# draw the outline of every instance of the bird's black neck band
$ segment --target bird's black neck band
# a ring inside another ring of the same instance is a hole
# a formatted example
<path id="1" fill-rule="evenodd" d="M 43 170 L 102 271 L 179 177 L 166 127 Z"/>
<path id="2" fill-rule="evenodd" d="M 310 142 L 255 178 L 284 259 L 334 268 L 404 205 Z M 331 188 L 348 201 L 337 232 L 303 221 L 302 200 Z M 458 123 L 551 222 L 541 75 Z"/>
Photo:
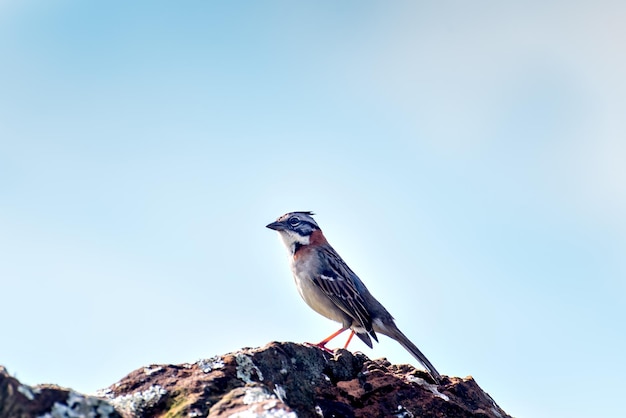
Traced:
<path id="1" fill-rule="evenodd" d="M 292 248 L 292 255 L 295 255 L 303 246 L 303 244 L 296 242 L 294 242 Z"/>

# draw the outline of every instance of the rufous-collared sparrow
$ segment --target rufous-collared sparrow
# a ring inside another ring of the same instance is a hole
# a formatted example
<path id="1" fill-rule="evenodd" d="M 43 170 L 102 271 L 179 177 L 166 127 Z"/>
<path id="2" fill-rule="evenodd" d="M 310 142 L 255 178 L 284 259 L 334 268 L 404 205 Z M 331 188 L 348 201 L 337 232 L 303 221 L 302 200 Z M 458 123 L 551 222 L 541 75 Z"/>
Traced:
<path id="1" fill-rule="evenodd" d="M 385 335 L 397 341 L 423 365 L 436 383 L 440 382 L 441 376 L 430 362 L 423 354 L 397 327 L 391 314 L 374 298 L 360 279 L 347 265 L 330 245 L 312 216 L 312 212 L 300 211 L 285 214 L 266 227 L 278 232 L 289 252 L 292 272 L 300 295 L 313 310 L 326 317 L 342 324 L 342 328 L 316 345 L 324 349 L 329 341 L 348 329 L 352 331 L 344 347 L 347 347 L 355 333 L 366 344 L 371 348 L 372 344 L 371 337 L 378 342 L 377 333 Z"/>

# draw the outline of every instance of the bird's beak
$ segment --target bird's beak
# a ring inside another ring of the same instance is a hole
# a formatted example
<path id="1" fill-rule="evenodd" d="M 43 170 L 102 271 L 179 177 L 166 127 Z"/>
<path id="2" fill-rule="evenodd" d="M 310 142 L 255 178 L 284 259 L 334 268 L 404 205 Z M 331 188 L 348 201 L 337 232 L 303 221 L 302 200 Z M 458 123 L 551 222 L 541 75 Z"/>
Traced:
<path id="1" fill-rule="evenodd" d="M 265 226 L 267 227 L 267 228 L 278 231 L 281 231 L 285 229 L 285 225 L 281 222 L 276 221 Z"/>

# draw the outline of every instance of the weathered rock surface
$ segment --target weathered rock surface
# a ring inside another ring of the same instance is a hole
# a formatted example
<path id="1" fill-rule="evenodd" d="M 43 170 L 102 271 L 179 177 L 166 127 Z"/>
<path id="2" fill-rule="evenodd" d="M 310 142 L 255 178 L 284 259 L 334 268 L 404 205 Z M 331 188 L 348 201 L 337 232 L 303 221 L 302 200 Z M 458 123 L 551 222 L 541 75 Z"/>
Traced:
<path id="1" fill-rule="evenodd" d="M 353 354 L 343 349 L 330 354 L 318 348 L 298 344 L 273 342 L 262 348 L 246 349 L 189 364 L 175 365 L 152 365 L 134 371 L 117 383 L 101 391 L 98 397 L 81 395 L 70 390 L 48 385 L 30 387 L 22 385 L 0 366 L 0 418 L 21 418 L 42 416 L 46 418 L 69 417 L 236 417 L 441 417 L 491 417 L 504 418 L 509 416 L 470 378 L 444 378 L 440 385 L 434 385 L 427 374 L 408 365 L 393 365 L 383 359 L 371 360 L 362 354 Z"/>
<path id="2" fill-rule="evenodd" d="M 120 416 L 109 402 L 97 397 L 83 395 L 68 389 L 52 385 L 40 385 L 33 387 L 21 384 L 18 380 L 10 376 L 6 369 L 0 365 L 0 418 L 22 418 L 41 417 L 45 418 L 70 417 L 98 417 L 119 418 Z"/>

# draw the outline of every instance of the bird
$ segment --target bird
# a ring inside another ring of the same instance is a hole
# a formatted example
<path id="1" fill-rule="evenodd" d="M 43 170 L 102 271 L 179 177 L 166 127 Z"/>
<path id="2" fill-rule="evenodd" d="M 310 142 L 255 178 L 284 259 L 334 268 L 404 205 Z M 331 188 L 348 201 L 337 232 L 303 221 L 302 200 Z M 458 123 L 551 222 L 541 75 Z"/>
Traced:
<path id="1" fill-rule="evenodd" d="M 340 329 L 315 345 L 328 351 L 327 343 L 348 329 L 352 330 L 344 347 L 347 348 L 355 333 L 368 347 L 373 348 L 372 339 L 378 342 L 378 334 L 385 335 L 395 340 L 411 354 L 426 370 L 431 377 L 437 384 L 441 382 L 441 376 L 426 356 L 397 327 L 392 316 L 382 304 L 374 298 L 365 285 L 328 242 L 314 218 L 312 211 L 296 211 L 284 214 L 265 227 L 278 232 L 289 253 L 290 265 L 297 289 L 303 300 L 316 312 L 329 319 L 341 323 Z"/>

